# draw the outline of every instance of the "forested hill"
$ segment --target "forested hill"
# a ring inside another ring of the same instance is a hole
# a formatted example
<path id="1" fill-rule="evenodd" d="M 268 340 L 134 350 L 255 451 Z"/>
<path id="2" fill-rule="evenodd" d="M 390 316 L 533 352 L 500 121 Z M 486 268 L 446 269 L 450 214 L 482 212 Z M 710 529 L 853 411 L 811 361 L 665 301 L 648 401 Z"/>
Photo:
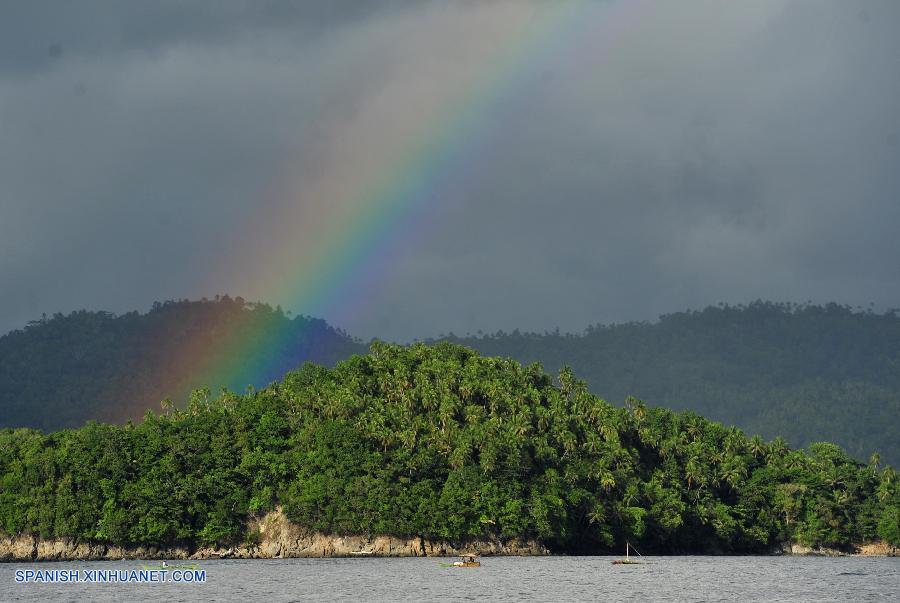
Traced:
<path id="1" fill-rule="evenodd" d="M 801 306 L 758 302 L 747 306 L 723 307 L 666 315 L 656 322 L 591 327 L 580 335 L 504 333 L 474 337 L 447 337 L 490 356 L 510 357 L 525 363 L 539 361 L 551 372 L 567 364 L 587 381 L 592 392 L 617 405 L 631 394 L 651 405 L 694 410 L 711 418 L 767 437 L 784 436 L 793 447 L 817 441 L 834 441 L 865 462 L 877 450 L 884 461 L 900 466 L 900 441 L 896 427 L 900 419 L 900 318 L 896 315 L 854 311 L 844 306 Z M 163 397 L 183 404 L 192 388 L 208 386 L 214 391 L 224 385 L 241 392 L 248 383 L 261 388 L 308 359 L 329 366 L 367 347 L 321 320 L 288 317 L 280 310 L 225 297 L 214 301 L 158 303 L 149 313 L 117 315 L 86 311 L 42 320 L 0 338 L 0 427 L 34 426 L 49 430 L 82 424 L 89 419 L 119 422 L 140 417 L 147 408 L 159 409 Z M 252 340 L 262 333 L 280 332 L 277 346 L 221 361 L 238 353 L 231 340 Z M 209 373 L 192 369 L 197 357 L 234 367 L 221 382 L 212 382 Z"/>
<path id="2" fill-rule="evenodd" d="M 894 312 L 882 314 L 856 311 L 833 303 L 825 306 L 757 302 L 744 306 L 723 306 L 667 315 L 654 323 L 632 323 L 588 328 L 583 335 L 504 333 L 474 337 L 447 337 L 489 355 L 509 357 L 525 363 L 539 360 L 551 372 L 567 364 L 588 383 L 593 392 L 614 403 L 620 403 L 632 394 L 650 404 L 676 409 L 691 409 L 712 419 L 769 437 L 783 436 L 795 447 L 823 440 L 837 442 L 857 458 L 866 460 L 874 450 L 892 464 L 900 464 L 900 317 Z"/>
<path id="3" fill-rule="evenodd" d="M 345 360 L 332 369 L 308 364 L 264 390 L 210 399 L 207 392 L 197 391 L 186 409 L 148 416 L 138 425 L 114 426 L 95 423 L 47 435 L 29 429 L 0 431 L 0 535 L 26 534 L 119 544 L 239 545 L 260 538 L 247 529 L 247 519 L 282 506 L 287 516 L 302 527 L 330 534 L 394 535 L 446 539 L 536 537 L 559 552 L 619 552 L 629 542 L 646 552 L 767 552 L 785 542 L 843 548 L 880 539 L 900 546 L 900 484 L 893 468 L 855 462 L 834 444 L 816 443 L 807 453 L 792 450 L 778 438 L 770 443 L 691 414 L 647 407 L 633 399 L 622 409 L 598 399 L 567 369 L 554 379 L 535 365 L 524 367 L 508 359 L 481 357 L 467 348 L 444 343 L 433 346 L 373 345 L 369 354 Z"/>
<path id="4" fill-rule="evenodd" d="M 79 426 L 89 419 L 116 422 L 140 419 L 149 407 L 158 410 L 164 397 L 179 402 L 186 401 L 191 390 L 207 384 L 217 390 L 223 386 L 242 391 L 249 384 L 266 385 L 307 360 L 330 365 L 366 348 L 319 319 L 286 316 L 280 309 L 226 297 L 211 300 L 156 303 L 148 314 L 134 312 L 118 316 L 105 312 L 81 311 L 42 319 L 0 338 L 0 427 L 33 427 L 49 430 Z M 233 342 L 250 341 L 277 332 L 276 344 L 254 351 L 253 358 L 226 358 L 242 348 Z M 203 368 L 218 366 L 232 367 L 216 384 L 205 382 L 216 376 Z"/>

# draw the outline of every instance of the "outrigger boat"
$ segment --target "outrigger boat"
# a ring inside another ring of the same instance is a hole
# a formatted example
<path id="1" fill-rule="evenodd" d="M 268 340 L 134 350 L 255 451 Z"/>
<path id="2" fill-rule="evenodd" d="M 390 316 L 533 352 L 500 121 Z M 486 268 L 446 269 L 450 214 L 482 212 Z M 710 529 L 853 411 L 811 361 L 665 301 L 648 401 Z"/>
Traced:
<path id="1" fill-rule="evenodd" d="M 445 567 L 462 567 L 467 568 L 480 567 L 481 563 L 477 560 L 475 554 L 469 554 L 461 556 L 461 561 L 454 562 L 451 564 L 441 564 Z"/>
<path id="2" fill-rule="evenodd" d="M 612 561 L 612 565 L 621 565 L 638 564 L 641 562 L 630 559 L 630 546 L 628 542 L 626 542 L 626 555 L 625 559 L 620 559 Z M 639 557 L 640 555 L 639 551 L 638 553 Z"/>

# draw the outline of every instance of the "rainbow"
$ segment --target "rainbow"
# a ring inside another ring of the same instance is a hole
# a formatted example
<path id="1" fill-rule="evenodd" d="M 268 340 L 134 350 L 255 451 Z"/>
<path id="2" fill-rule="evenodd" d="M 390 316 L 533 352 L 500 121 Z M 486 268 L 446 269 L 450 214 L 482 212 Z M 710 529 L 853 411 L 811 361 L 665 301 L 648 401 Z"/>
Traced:
<path id="1" fill-rule="evenodd" d="M 322 160 L 322 177 L 300 184 L 286 178 L 287 197 L 293 200 L 278 216 L 266 216 L 244 228 L 252 236 L 249 246 L 224 253 L 226 260 L 212 276 L 212 281 L 238 270 L 247 275 L 246 291 L 265 292 L 265 300 L 317 316 L 333 317 L 351 316 L 365 311 L 365 292 L 375 289 L 391 265 L 394 241 L 424 236 L 437 210 L 434 201 L 450 182 L 466 178 L 467 173 L 485 159 L 481 150 L 507 100 L 514 99 L 536 74 L 566 53 L 579 53 L 579 44 L 592 36 L 616 34 L 630 1 L 613 4 L 578 0 L 538 4 L 503 29 L 505 37 L 493 44 L 494 54 L 479 61 L 480 67 L 457 82 L 454 90 L 398 122 L 398 129 L 377 152 L 346 156 L 338 152 Z M 178 353 L 182 381 L 198 385 L 242 387 L 234 378 L 255 380 L 271 367 L 254 365 L 271 350 L 290 347 L 281 328 L 264 329 L 249 336 L 239 323 L 200 337 Z"/>

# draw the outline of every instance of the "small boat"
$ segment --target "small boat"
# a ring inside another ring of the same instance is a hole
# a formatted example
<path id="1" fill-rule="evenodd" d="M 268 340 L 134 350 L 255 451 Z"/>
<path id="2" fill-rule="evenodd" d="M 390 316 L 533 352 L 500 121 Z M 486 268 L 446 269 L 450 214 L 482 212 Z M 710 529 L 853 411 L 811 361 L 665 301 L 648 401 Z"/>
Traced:
<path id="1" fill-rule="evenodd" d="M 477 560 L 475 554 L 470 554 L 461 556 L 461 560 L 454 562 L 451 564 L 447 564 L 444 566 L 451 567 L 462 567 L 467 568 L 480 567 L 481 563 Z"/>
<path id="2" fill-rule="evenodd" d="M 348 554 L 355 556 L 371 556 L 375 554 L 375 551 L 352 551 Z"/>
<path id="3" fill-rule="evenodd" d="M 176 569 L 181 570 L 189 570 L 196 569 L 199 567 L 197 563 L 189 564 L 182 564 L 170 565 L 164 561 L 158 565 L 149 565 L 143 564 L 141 569 L 148 570 L 172 570 Z"/>
<path id="4" fill-rule="evenodd" d="M 639 564 L 640 562 L 630 558 L 630 544 L 626 541 L 626 555 L 625 559 L 620 559 L 612 561 L 612 565 L 622 565 Z"/>

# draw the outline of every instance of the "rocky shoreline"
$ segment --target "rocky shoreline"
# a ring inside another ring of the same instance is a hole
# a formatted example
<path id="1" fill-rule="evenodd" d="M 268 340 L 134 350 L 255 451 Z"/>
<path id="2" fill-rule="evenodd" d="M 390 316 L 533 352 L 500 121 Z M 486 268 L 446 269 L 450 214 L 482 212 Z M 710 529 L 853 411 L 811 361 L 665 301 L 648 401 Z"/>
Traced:
<path id="1" fill-rule="evenodd" d="M 496 539 L 476 539 L 458 542 L 411 537 L 374 536 L 354 535 L 348 536 L 330 535 L 308 531 L 289 521 L 280 509 L 249 522 L 248 531 L 256 542 L 227 548 L 178 546 L 166 547 L 142 546 L 120 546 L 102 543 L 81 542 L 66 538 L 45 539 L 30 535 L 21 535 L 14 537 L 0 537 L 0 561 L 51 561 L 149 559 L 263 559 L 286 558 L 354 557 L 409 557 L 456 556 L 470 552 L 482 555 L 503 555 L 524 556 L 549 555 L 549 550 L 541 543 L 535 540 L 510 539 L 503 541 Z"/>
<path id="2" fill-rule="evenodd" d="M 427 557 L 456 556 L 466 553 L 476 553 L 480 555 L 540 556 L 549 555 L 550 551 L 540 541 L 528 539 L 478 539 L 456 542 L 415 537 L 369 536 L 360 535 L 342 536 L 311 532 L 289 521 L 280 508 L 261 518 L 250 520 L 247 533 L 253 534 L 255 543 L 225 548 L 179 546 L 165 547 L 143 546 L 121 546 L 62 538 L 45 539 L 30 535 L 7 537 L 0 536 L 0 562 L 172 559 L 173 560 L 309 558 L 338 557 Z M 820 556 L 897 556 L 900 551 L 883 543 L 872 543 L 856 547 L 852 552 L 833 549 L 816 549 L 789 542 L 771 553 L 777 555 Z"/>
<path id="3" fill-rule="evenodd" d="M 774 554 L 806 556 L 847 557 L 847 556 L 862 557 L 895 557 L 900 555 L 900 549 L 891 546 L 884 542 L 874 542 L 854 546 L 852 550 L 848 551 L 829 548 L 815 548 L 797 543 L 786 543 Z"/>

